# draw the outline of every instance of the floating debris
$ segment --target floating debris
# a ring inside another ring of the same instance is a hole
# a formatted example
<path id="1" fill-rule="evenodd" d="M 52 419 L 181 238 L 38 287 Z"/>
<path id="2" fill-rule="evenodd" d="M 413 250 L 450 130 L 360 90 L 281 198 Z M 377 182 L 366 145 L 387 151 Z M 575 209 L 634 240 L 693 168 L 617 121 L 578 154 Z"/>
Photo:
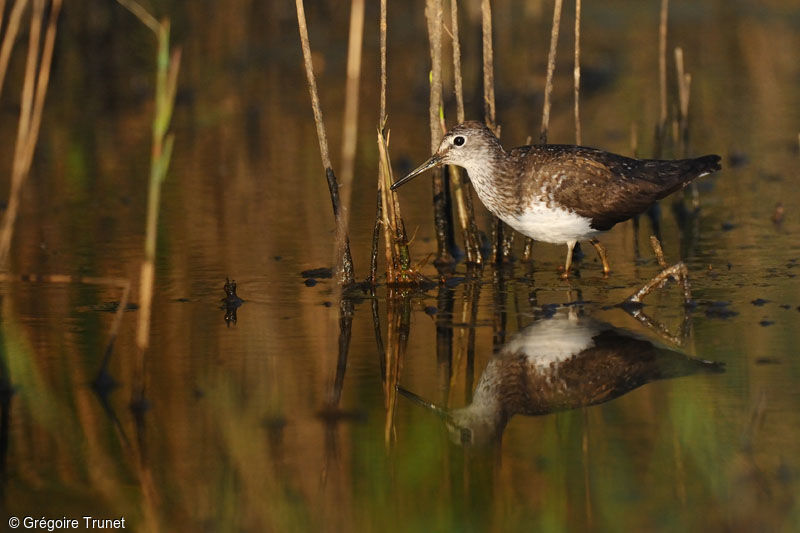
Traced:
<path id="1" fill-rule="evenodd" d="M 224 318 L 226 325 L 230 327 L 231 323 L 236 324 L 237 320 L 237 309 L 244 303 L 243 299 L 239 298 L 236 292 L 237 286 L 235 280 L 231 280 L 226 277 L 226 282 L 223 288 L 225 293 L 225 297 L 221 299 L 222 304 L 221 309 L 225 309 L 225 314 Z"/>
<path id="2" fill-rule="evenodd" d="M 304 284 L 308 287 L 312 287 L 316 285 L 317 284 L 317 280 L 313 278 L 309 278 L 305 280 L 304 279 Z"/>
<path id="3" fill-rule="evenodd" d="M 327 279 L 333 277 L 333 268 L 322 267 L 313 269 L 305 270 L 300 273 L 300 276 L 304 278 L 320 278 Z"/>
<path id="4" fill-rule="evenodd" d="M 751 304 L 755 306 L 762 306 L 769 302 L 770 301 L 765 299 L 759 298 L 756 299 L 751 301 Z"/>
<path id="5" fill-rule="evenodd" d="M 774 321 L 768 320 L 763 320 L 759 322 L 759 324 L 760 326 L 765 327 L 770 326 L 774 324 Z"/>
<path id="6" fill-rule="evenodd" d="M 424 308 L 424 312 L 430 316 L 432 316 L 438 313 L 438 311 L 437 307 L 433 306 L 428 306 Z"/>
<path id="7" fill-rule="evenodd" d="M 728 221 L 726 221 L 721 224 L 721 229 L 724 231 L 729 231 L 733 230 L 736 226 L 732 222 Z"/>

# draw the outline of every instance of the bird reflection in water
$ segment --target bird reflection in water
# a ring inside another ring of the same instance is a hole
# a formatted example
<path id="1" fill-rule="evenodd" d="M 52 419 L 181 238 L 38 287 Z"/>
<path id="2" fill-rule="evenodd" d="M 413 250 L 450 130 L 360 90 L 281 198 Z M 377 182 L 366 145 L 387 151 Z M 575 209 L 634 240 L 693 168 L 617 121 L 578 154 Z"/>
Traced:
<path id="1" fill-rule="evenodd" d="M 478 382 L 471 403 L 464 407 L 450 410 L 444 409 L 424 400 L 410 391 L 400 390 L 401 394 L 437 412 L 445 422 L 454 442 L 466 446 L 480 446 L 500 440 L 505 426 L 515 414 L 534 416 L 598 404 L 614 399 L 651 381 L 680 377 L 702 372 L 724 372 L 724 364 L 689 357 L 681 352 L 659 346 L 646 338 L 578 313 L 574 307 L 562 310 L 550 319 L 538 320 L 519 332 L 492 356 Z"/>

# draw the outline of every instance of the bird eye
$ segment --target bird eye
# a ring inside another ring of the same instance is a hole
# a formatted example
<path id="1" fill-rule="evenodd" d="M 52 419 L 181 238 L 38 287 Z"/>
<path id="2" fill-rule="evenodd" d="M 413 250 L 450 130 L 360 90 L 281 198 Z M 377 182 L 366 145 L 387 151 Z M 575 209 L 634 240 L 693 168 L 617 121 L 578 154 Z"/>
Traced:
<path id="1" fill-rule="evenodd" d="M 465 137 L 461 136 L 456 136 L 453 140 L 453 144 L 456 146 L 462 146 L 464 145 L 466 141 Z"/>

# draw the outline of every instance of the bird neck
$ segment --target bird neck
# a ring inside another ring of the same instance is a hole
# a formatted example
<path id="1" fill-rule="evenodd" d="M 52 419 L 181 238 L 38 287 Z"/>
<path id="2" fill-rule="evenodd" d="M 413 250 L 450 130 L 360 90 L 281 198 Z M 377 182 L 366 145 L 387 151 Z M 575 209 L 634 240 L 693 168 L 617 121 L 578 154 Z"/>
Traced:
<path id="1" fill-rule="evenodd" d="M 481 201 L 492 213 L 501 218 L 514 215 L 517 210 L 519 202 L 519 186 L 515 179 L 509 156 L 499 145 L 495 150 L 487 151 L 483 157 L 475 158 L 467 162 L 463 166 L 466 170 L 473 186 Z"/>

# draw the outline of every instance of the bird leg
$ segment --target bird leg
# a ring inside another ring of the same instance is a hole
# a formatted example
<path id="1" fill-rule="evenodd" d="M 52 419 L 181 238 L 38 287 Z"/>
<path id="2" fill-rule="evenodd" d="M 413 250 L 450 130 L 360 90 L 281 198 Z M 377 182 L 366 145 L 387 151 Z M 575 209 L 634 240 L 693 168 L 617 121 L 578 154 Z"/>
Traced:
<path id="1" fill-rule="evenodd" d="M 573 250 L 576 244 L 576 241 L 571 241 L 566 243 L 568 249 L 567 254 L 564 271 L 560 276 L 564 279 L 568 279 L 571 266 L 572 262 Z"/>
<path id="2" fill-rule="evenodd" d="M 595 249 L 602 263 L 604 275 L 608 275 L 610 271 L 610 267 L 607 259 L 607 255 L 605 247 L 601 244 L 599 240 L 595 238 L 591 238 L 590 242 Z"/>

